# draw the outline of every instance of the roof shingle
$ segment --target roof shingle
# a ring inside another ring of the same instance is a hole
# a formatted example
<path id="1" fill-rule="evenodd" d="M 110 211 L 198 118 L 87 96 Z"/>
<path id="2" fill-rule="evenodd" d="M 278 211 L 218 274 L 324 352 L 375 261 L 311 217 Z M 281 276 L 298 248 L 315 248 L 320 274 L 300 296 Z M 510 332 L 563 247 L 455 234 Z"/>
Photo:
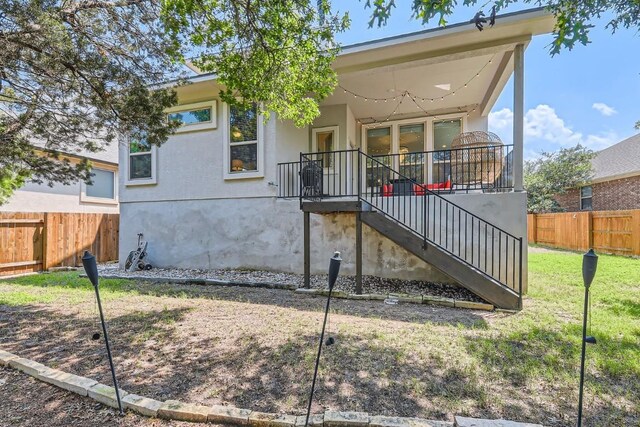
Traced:
<path id="1" fill-rule="evenodd" d="M 602 181 L 633 174 L 640 174 L 640 134 L 635 135 L 605 149 L 598 152 L 592 162 L 594 172 L 593 181 Z"/>

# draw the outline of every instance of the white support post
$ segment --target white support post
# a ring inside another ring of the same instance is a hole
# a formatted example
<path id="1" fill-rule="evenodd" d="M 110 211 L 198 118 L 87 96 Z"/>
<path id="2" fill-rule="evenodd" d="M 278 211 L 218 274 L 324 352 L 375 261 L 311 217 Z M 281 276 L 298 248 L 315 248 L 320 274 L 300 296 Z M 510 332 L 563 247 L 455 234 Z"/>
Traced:
<path id="1" fill-rule="evenodd" d="M 514 54 L 514 105 L 513 128 L 513 161 L 514 191 L 519 192 L 524 190 L 523 182 L 524 162 L 523 158 L 524 146 L 524 44 L 516 44 Z"/>

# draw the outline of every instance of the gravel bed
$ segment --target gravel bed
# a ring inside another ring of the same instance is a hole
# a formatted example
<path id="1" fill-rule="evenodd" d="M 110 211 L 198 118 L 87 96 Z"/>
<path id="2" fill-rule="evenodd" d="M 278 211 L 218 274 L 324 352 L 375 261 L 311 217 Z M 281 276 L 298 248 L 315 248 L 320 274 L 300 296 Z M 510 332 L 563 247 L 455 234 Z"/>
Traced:
<path id="1" fill-rule="evenodd" d="M 165 277 L 179 279 L 215 279 L 225 281 L 248 283 L 273 283 L 291 285 L 298 287 L 303 287 L 303 274 L 298 274 L 258 270 L 204 269 L 194 269 L 156 268 L 146 271 L 127 272 L 120 269 L 117 264 L 102 264 L 98 266 L 101 274 L 116 275 L 140 279 Z M 451 298 L 459 300 L 478 302 L 485 302 L 484 300 L 462 287 L 451 284 L 413 280 L 390 279 L 364 275 L 363 280 L 363 294 L 382 294 L 423 295 Z M 339 276 L 335 289 L 349 293 L 355 293 L 355 276 Z M 311 275 L 311 288 L 327 288 L 327 275 Z"/>

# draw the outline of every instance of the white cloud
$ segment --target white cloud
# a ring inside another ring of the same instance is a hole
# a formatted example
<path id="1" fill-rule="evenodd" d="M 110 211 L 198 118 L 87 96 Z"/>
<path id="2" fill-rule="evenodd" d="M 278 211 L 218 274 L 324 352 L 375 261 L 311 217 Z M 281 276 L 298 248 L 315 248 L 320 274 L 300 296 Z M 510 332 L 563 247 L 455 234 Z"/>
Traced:
<path id="1" fill-rule="evenodd" d="M 617 111 L 612 107 L 604 103 L 597 102 L 592 105 L 592 108 L 596 110 L 602 114 L 603 116 L 607 116 L 608 117 L 613 115 L 617 113 Z"/>
<path id="2" fill-rule="evenodd" d="M 573 130 L 556 112 L 550 105 L 541 104 L 525 112 L 524 121 L 524 137 L 526 157 L 534 157 L 532 153 L 543 151 L 554 151 L 560 148 L 574 146 L 579 143 L 594 150 L 600 150 L 618 142 L 619 138 L 614 132 L 595 134 L 586 134 Z M 489 114 L 489 130 L 496 133 L 508 144 L 512 143 L 513 135 L 513 111 L 507 107 Z"/>

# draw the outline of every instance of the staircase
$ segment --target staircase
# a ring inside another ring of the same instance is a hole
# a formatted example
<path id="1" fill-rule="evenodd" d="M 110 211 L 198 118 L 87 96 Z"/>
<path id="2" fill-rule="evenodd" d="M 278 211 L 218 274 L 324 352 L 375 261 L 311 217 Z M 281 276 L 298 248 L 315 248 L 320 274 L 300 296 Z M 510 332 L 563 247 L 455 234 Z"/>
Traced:
<path id="1" fill-rule="evenodd" d="M 447 275 L 472 292 L 498 307 L 509 309 L 520 309 L 522 305 L 522 262 L 523 240 L 481 218 L 449 200 L 446 196 L 432 191 L 420 183 L 391 168 L 384 160 L 370 156 L 358 150 L 338 152 L 301 154 L 299 166 L 299 195 L 302 208 L 305 203 L 328 204 L 347 198 L 360 212 L 361 221 L 395 243 Z M 382 189 L 379 182 L 394 182 L 402 190 L 391 193 Z M 341 171 L 349 164 L 356 175 L 352 177 Z M 326 174 L 327 165 L 331 165 L 332 173 Z"/>
<path id="2" fill-rule="evenodd" d="M 446 274 L 472 292 L 495 305 L 504 308 L 517 308 L 519 304 L 519 297 L 518 293 L 494 279 L 485 274 L 480 270 L 459 258 L 452 255 L 427 239 L 426 243 L 415 233 L 387 218 L 379 212 L 362 212 L 361 217 L 362 221 L 370 227 L 419 258 Z"/>

